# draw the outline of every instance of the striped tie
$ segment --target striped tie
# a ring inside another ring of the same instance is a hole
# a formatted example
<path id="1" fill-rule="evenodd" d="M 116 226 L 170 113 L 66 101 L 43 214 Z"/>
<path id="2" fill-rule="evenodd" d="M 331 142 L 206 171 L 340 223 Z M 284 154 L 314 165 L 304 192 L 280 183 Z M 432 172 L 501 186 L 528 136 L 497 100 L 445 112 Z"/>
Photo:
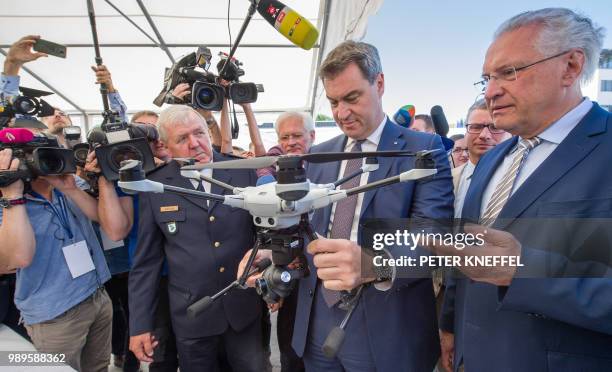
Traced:
<path id="1" fill-rule="evenodd" d="M 528 154 L 535 146 L 539 145 L 543 141 L 538 137 L 527 139 L 520 139 L 515 150 L 513 161 L 510 167 L 496 188 L 480 220 L 480 225 L 491 226 L 498 216 L 511 194 L 514 184 L 522 166 Z"/>

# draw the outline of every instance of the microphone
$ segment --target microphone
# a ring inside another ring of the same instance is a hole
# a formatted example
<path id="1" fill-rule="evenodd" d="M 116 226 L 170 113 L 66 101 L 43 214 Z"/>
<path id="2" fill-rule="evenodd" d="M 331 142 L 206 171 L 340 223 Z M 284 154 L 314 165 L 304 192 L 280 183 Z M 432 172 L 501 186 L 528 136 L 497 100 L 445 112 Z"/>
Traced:
<path id="1" fill-rule="evenodd" d="M 27 143 L 33 140 L 34 134 L 30 131 L 26 129 L 22 128 L 7 128 L 0 130 L 0 142 L 10 144 Z"/>
<path id="2" fill-rule="evenodd" d="M 318 30 L 305 18 L 286 5 L 279 1 L 273 0 L 260 0 L 257 7 L 258 13 L 276 29 L 281 34 L 294 44 L 306 50 L 311 49 L 315 43 L 319 35 Z"/>
<path id="3" fill-rule="evenodd" d="M 409 128 L 415 116 L 415 107 L 412 105 L 404 105 L 399 109 L 393 117 L 395 123 L 405 128 Z"/>
<path id="4" fill-rule="evenodd" d="M 447 136 L 449 130 L 449 126 L 443 110 L 441 106 L 436 105 L 432 107 L 430 112 L 436 133 L 443 137 Z"/>
<path id="5" fill-rule="evenodd" d="M 104 144 L 107 142 L 107 138 L 105 133 L 101 128 L 97 127 L 91 129 L 87 137 L 87 142 L 94 146 L 98 144 Z"/>
<path id="6" fill-rule="evenodd" d="M 256 186 L 258 186 L 274 182 L 276 182 L 276 180 L 272 175 L 268 174 L 262 176 L 257 179 Z"/>

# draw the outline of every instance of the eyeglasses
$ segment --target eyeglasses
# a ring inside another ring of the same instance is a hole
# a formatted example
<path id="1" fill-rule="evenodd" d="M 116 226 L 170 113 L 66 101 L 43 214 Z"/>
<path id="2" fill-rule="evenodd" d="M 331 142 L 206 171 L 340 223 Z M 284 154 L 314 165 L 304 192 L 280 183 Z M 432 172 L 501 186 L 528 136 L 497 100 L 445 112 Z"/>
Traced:
<path id="1" fill-rule="evenodd" d="M 509 66 L 501 69 L 494 73 L 481 75 L 482 78 L 483 79 L 473 84 L 478 90 L 482 91 L 486 90 L 490 80 L 507 81 L 514 81 L 518 79 L 517 72 L 521 71 L 533 66 L 547 61 L 561 56 L 570 52 L 572 50 L 568 50 L 563 52 L 534 62 L 520 67 Z"/>
<path id="2" fill-rule="evenodd" d="M 466 147 L 456 147 L 452 149 L 452 153 L 457 155 L 465 152 L 466 153 L 468 152 L 468 148 Z"/>
<path id="3" fill-rule="evenodd" d="M 468 123 L 470 124 L 466 124 L 466 129 L 468 133 L 477 134 L 481 133 L 484 128 L 488 128 L 489 132 L 492 134 L 499 134 L 504 133 L 504 129 L 495 128 L 494 124 L 492 123 L 483 124 L 479 123 Z"/>

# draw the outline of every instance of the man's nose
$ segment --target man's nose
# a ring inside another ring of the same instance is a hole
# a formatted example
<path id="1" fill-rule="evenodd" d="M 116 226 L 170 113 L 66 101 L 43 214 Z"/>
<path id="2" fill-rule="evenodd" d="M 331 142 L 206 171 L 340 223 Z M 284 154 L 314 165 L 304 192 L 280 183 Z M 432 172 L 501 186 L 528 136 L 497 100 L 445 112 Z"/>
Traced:
<path id="1" fill-rule="evenodd" d="M 488 104 L 489 103 L 494 99 L 502 95 L 503 94 L 503 90 L 501 85 L 498 79 L 492 78 L 491 77 L 487 84 L 484 93 L 484 97 Z"/>
<path id="2" fill-rule="evenodd" d="M 337 116 L 339 120 L 345 120 L 349 117 L 351 112 L 350 111 L 349 106 L 342 102 L 339 102 L 337 108 Z"/>

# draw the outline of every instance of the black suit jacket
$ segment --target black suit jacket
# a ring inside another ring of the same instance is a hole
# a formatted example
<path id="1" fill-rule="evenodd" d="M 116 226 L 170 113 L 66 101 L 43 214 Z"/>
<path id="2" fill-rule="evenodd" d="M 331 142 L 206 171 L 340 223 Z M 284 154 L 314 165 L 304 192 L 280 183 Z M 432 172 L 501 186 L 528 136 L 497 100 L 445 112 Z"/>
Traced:
<path id="1" fill-rule="evenodd" d="M 164 261 L 168 264 L 168 289 L 172 322 L 176 336 L 184 338 L 195 338 L 221 334 L 230 326 L 236 331 L 240 331 L 257 319 L 261 313 L 261 302 L 253 289 L 233 291 L 219 299 L 208 309 L 194 320 L 186 314 L 187 307 L 204 296 L 214 294 L 235 280 L 238 265 L 247 250 L 254 245 L 255 238 L 252 218 L 248 212 L 211 201 L 209 207 L 204 199 L 167 194 L 141 193 L 140 197 L 138 242 L 129 279 L 130 329 L 132 336 L 154 330 L 154 315 L 158 297 L 158 285 Z M 148 176 L 149 179 L 171 185 L 194 189 L 188 178 L 181 177 L 178 163 L 172 162 Z M 220 170 L 214 169 L 213 178 L 238 187 L 253 186 L 256 182 L 255 172 L 248 170 Z M 231 193 L 213 184 L 211 192 L 218 194 Z M 215 153 L 214 162 L 225 160 L 223 156 Z"/>

